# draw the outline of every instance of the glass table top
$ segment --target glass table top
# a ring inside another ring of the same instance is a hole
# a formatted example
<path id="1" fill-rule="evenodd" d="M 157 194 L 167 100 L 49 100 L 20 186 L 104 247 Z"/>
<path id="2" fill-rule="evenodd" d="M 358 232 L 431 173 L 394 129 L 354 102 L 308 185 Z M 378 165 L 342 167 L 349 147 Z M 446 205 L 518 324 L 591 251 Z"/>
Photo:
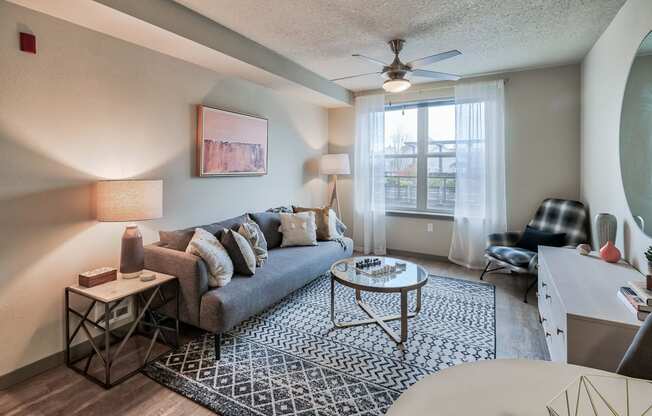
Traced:
<path id="1" fill-rule="evenodd" d="M 419 286 L 425 284 L 428 278 L 428 273 L 423 267 L 411 262 L 388 257 L 364 256 L 345 259 L 338 261 L 331 267 L 331 271 L 338 280 L 346 282 L 356 286 L 390 290 L 394 289 L 399 290 L 399 289 Z M 366 258 L 380 258 L 383 265 L 394 265 L 398 262 L 406 264 L 405 270 L 400 271 L 390 274 L 385 274 L 377 276 L 372 276 L 356 270 L 355 263 Z"/>

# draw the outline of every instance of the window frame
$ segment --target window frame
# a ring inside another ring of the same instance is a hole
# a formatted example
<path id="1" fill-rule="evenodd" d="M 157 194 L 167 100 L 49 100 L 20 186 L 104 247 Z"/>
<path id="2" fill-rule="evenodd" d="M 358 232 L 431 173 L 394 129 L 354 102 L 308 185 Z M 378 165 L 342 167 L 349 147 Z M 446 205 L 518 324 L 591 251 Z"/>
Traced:
<path id="1" fill-rule="evenodd" d="M 454 207 L 451 211 L 439 209 L 429 209 L 427 205 L 428 189 L 428 161 L 430 158 L 445 157 L 455 157 L 457 152 L 428 152 L 429 140 L 428 135 L 429 119 L 428 110 L 431 107 L 455 105 L 454 98 L 442 98 L 442 99 L 396 104 L 386 104 L 385 111 L 398 111 L 417 108 L 417 150 L 416 154 L 385 154 L 385 159 L 412 158 L 416 158 L 417 166 L 416 188 L 417 198 L 417 204 L 415 208 L 396 207 L 388 205 L 386 198 L 386 214 L 393 216 L 433 217 L 447 219 L 452 219 L 454 215 Z"/>

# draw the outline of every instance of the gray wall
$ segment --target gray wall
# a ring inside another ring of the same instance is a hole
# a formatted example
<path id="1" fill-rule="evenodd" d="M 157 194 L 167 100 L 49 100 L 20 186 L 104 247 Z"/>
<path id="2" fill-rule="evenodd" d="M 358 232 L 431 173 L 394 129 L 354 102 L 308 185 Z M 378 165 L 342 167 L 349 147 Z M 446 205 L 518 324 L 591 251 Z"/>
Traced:
<path id="1" fill-rule="evenodd" d="M 317 206 L 325 201 L 325 181 L 318 175 L 317 161 L 327 148 L 328 111 L 285 96 L 247 82 L 225 78 L 213 72 L 5 2 L 0 2 L 0 226 L 3 236 L 0 241 L 0 333 L 1 340 L 0 376 L 63 349 L 63 287 L 75 283 L 78 272 L 117 263 L 124 224 L 95 222 L 92 212 L 91 184 L 101 178 L 159 178 L 164 180 L 164 219 L 139 223 L 146 243 L 157 239 L 156 231 L 211 222 L 251 210 L 259 210 L 290 202 Z M 259 115 L 269 119 L 269 174 L 262 177 L 221 178 L 194 178 L 195 105 L 199 103 Z M 37 35 L 38 55 L 18 51 L 18 30 L 30 29 Z"/>
<path id="2" fill-rule="evenodd" d="M 501 76 L 509 79 L 506 85 L 507 197 L 508 223 L 511 229 L 521 230 L 533 215 L 541 200 L 547 197 L 579 199 L 580 119 L 580 65 L 570 65 L 559 67 L 508 73 Z M 389 249 L 409 251 L 440 256 L 448 256 L 452 234 L 452 221 L 415 218 L 387 217 L 387 241 Z M 353 108 L 329 109 L 329 152 L 349 152 L 353 161 L 353 147 L 355 131 L 355 117 Z M 352 177 L 341 178 L 343 218 L 347 224 L 352 224 Z M 433 223 L 433 232 L 427 232 L 428 223 Z"/>
<path id="3" fill-rule="evenodd" d="M 619 224 L 616 245 L 623 251 L 626 258 L 641 270 L 647 269 L 643 253 L 652 240 L 640 231 L 630 213 L 621 180 L 619 149 L 621 107 L 630 67 L 640 43 L 652 28 L 652 3 L 648 0 L 629 0 L 622 8 L 582 62 L 582 141 L 581 196 L 589 205 L 592 215 L 602 212 L 612 213 L 618 218 Z"/>

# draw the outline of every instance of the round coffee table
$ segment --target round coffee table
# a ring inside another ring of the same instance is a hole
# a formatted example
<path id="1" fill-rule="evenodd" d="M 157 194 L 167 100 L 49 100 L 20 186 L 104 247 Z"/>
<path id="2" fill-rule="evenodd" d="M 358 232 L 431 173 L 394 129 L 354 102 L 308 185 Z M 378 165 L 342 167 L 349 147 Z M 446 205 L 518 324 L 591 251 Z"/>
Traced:
<path id="1" fill-rule="evenodd" d="M 331 265 L 331 320 L 336 328 L 345 328 L 362 325 L 377 324 L 387 333 L 392 340 L 401 345 L 406 341 L 408 333 L 408 319 L 417 315 L 421 308 L 421 288 L 428 282 L 428 273 L 423 267 L 411 262 L 388 257 L 380 257 L 384 265 L 394 266 L 397 262 L 405 264 L 405 269 L 394 273 L 376 276 L 369 275 L 356 269 L 355 263 L 371 256 L 346 258 Z M 370 319 L 342 322 L 337 322 L 335 315 L 335 282 L 351 288 L 355 289 L 355 300 L 357 305 L 368 315 Z M 385 293 L 400 293 L 401 305 L 399 315 L 380 316 L 366 303 L 361 300 L 361 291 Z M 414 311 L 408 311 L 408 293 L 414 289 L 417 293 L 416 306 Z M 400 336 L 395 333 L 385 322 L 395 320 L 401 320 Z"/>

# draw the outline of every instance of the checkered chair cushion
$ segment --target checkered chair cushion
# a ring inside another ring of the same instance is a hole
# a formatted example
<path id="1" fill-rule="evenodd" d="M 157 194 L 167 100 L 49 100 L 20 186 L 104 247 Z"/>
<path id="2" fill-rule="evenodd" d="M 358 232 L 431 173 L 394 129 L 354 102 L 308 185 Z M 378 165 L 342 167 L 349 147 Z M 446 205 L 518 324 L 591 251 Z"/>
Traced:
<path id="1" fill-rule="evenodd" d="M 566 233 L 566 245 L 575 246 L 588 242 L 588 213 L 582 202 L 552 198 L 544 200 L 538 209 L 534 217 L 528 225 L 539 230 L 554 233 Z"/>
<path id="2" fill-rule="evenodd" d="M 488 254 L 497 259 L 508 263 L 520 268 L 528 269 L 530 263 L 537 253 L 524 249 L 516 247 L 498 246 L 490 246 L 486 251 Z"/>
<path id="3" fill-rule="evenodd" d="M 583 204 L 577 201 L 550 198 L 544 200 L 536 212 L 534 218 L 527 224 L 531 227 L 544 231 L 554 233 L 564 233 L 566 237 L 566 245 L 574 247 L 588 241 L 588 213 Z M 526 269 L 531 273 L 536 273 L 538 266 L 538 258 L 537 253 L 519 248 L 514 247 L 522 234 L 518 232 L 494 233 L 488 236 L 488 246 L 486 253 L 488 258 L 502 261 L 521 269 Z"/>

